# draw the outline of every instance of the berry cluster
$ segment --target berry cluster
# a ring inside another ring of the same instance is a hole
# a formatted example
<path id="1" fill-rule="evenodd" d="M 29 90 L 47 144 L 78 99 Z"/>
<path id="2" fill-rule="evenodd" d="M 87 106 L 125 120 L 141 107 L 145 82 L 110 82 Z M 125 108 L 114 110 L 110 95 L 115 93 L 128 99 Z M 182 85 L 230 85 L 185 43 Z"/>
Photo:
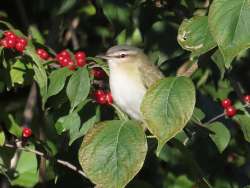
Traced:
<path id="1" fill-rule="evenodd" d="M 233 105 L 232 104 L 231 100 L 229 99 L 225 99 L 221 101 L 221 105 L 225 110 L 225 114 L 229 117 L 234 117 L 232 116 L 236 115 L 237 111 Z M 249 105 L 250 103 L 250 95 L 245 95 L 243 99 L 246 104 Z"/>
<path id="2" fill-rule="evenodd" d="M 232 104 L 231 100 L 229 99 L 225 99 L 221 101 L 221 105 L 225 110 L 225 114 L 229 117 L 234 117 L 232 116 L 236 115 L 237 111 L 233 105 Z"/>
<path id="3" fill-rule="evenodd" d="M 32 134 L 32 130 L 30 128 L 24 127 L 22 131 L 22 134 L 23 138 L 29 138 Z"/>
<path id="4" fill-rule="evenodd" d="M 74 56 L 75 56 L 76 64 L 72 59 L 70 53 L 66 50 L 64 50 L 60 52 L 56 55 L 56 59 L 60 62 L 58 63 L 63 67 L 67 67 L 71 70 L 75 70 L 78 67 L 83 67 L 86 63 L 86 54 L 82 51 L 80 51 L 76 52 Z"/>
<path id="5" fill-rule="evenodd" d="M 20 52 L 23 52 L 24 51 L 27 44 L 27 40 L 14 34 L 13 32 L 9 31 L 5 31 L 4 34 L 4 38 L 0 40 L 0 45 L 1 45 L 5 48 L 15 49 Z"/>
<path id="6" fill-rule="evenodd" d="M 104 90 L 98 89 L 100 90 L 96 90 L 94 93 L 94 98 L 98 104 L 106 104 L 111 105 L 113 102 L 113 100 L 111 92 L 105 92 Z"/>

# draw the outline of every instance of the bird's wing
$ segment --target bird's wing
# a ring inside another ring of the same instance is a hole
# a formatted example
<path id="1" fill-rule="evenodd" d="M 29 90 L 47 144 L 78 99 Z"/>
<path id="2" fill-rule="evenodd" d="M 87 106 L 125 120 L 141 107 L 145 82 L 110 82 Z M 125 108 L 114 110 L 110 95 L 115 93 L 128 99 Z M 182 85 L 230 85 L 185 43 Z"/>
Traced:
<path id="1" fill-rule="evenodd" d="M 164 77 L 164 76 L 160 70 L 154 65 L 149 63 L 142 63 L 141 65 L 140 63 L 139 70 L 141 74 L 141 77 L 146 88 L 148 88 L 154 83 L 158 80 Z"/>

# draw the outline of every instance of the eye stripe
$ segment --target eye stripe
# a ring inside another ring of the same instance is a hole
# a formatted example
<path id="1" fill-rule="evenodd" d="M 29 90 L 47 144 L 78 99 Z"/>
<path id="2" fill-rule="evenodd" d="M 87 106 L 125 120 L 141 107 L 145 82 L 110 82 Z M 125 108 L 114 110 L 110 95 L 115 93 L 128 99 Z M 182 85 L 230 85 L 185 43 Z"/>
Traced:
<path id="1" fill-rule="evenodd" d="M 127 56 L 126 54 L 122 54 L 114 56 L 116 58 L 123 58 Z"/>

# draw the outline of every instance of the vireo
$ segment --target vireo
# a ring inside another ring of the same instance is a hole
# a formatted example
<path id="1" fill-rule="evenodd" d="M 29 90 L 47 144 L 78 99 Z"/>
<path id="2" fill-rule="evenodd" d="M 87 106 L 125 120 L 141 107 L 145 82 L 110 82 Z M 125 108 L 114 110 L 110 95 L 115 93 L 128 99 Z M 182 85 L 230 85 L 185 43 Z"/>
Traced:
<path id="1" fill-rule="evenodd" d="M 112 95 L 115 103 L 125 112 L 130 116 L 136 120 L 143 121 L 143 118 L 141 114 L 140 107 L 143 97 L 147 89 L 156 81 L 164 77 L 160 71 L 155 65 L 151 64 L 149 59 L 147 55 L 140 49 L 136 47 L 124 45 L 119 45 L 111 47 L 104 55 L 97 55 L 97 57 L 101 58 L 107 61 L 110 69 L 110 73 L 109 82 Z"/>

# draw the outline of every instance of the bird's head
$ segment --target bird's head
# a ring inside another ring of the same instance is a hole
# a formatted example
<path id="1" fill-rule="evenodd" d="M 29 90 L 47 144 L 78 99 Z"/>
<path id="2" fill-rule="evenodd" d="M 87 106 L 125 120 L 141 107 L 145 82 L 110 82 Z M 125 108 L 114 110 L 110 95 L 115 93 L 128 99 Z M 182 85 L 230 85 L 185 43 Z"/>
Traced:
<path id="1" fill-rule="evenodd" d="M 136 47 L 125 45 L 118 45 L 110 48 L 109 48 L 105 54 L 101 54 L 96 56 L 105 60 L 110 64 L 112 65 L 114 64 L 127 63 L 136 63 L 145 60 L 146 56 L 141 49 L 140 49 Z"/>

